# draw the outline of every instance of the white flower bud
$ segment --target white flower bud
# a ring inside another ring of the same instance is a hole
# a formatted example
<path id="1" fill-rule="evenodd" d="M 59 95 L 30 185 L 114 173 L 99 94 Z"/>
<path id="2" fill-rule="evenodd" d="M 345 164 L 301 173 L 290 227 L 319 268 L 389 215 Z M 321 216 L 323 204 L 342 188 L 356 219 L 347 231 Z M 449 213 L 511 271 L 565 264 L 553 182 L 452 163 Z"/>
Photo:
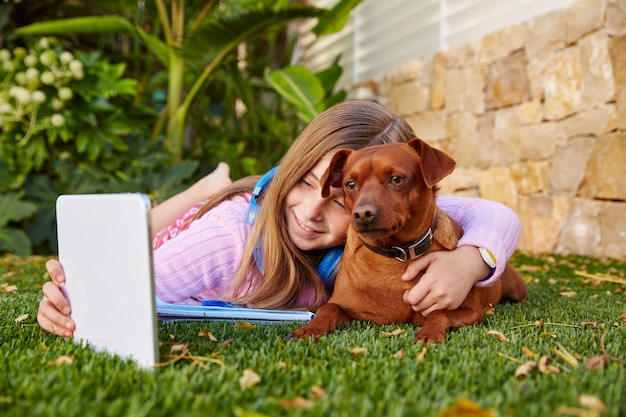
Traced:
<path id="1" fill-rule="evenodd" d="M 12 107 L 10 104 L 3 102 L 1 102 L 0 105 L 0 114 L 8 114 L 12 112 Z"/>
<path id="2" fill-rule="evenodd" d="M 64 64 L 69 64 L 74 58 L 74 57 L 72 53 L 68 51 L 63 51 L 65 52 L 62 52 L 59 58 L 60 58 L 60 62 Z"/>
<path id="3" fill-rule="evenodd" d="M 33 67 L 37 64 L 38 60 L 38 58 L 34 55 L 30 54 L 24 57 L 24 64 L 28 67 Z"/>
<path id="4" fill-rule="evenodd" d="M 65 123 L 65 119 L 63 115 L 58 113 L 56 113 L 52 115 L 50 121 L 53 127 L 60 127 L 64 125 Z"/>
<path id="5" fill-rule="evenodd" d="M 12 86 L 9 90 L 9 96 L 13 97 L 18 103 L 23 104 L 28 104 L 30 101 L 30 94 L 28 90 L 22 87 L 16 86 Z"/>
<path id="6" fill-rule="evenodd" d="M 19 59 L 27 55 L 27 51 L 25 48 L 21 47 L 17 47 L 13 49 L 13 56 Z"/>
<path id="7" fill-rule="evenodd" d="M 26 85 L 27 83 L 26 75 L 25 72 L 21 71 L 15 74 L 15 81 L 20 85 Z"/>
<path id="8" fill-rule="evenodd" d="M 64 104 L 63 103 L 59 98 L 55 97 L 53 98 L 52 99 L 50 105 L 53 110 L 58 111 L 62 110 L 64 108 Z"/>
<path id="9" fill-rule="evenodd" d="M 49 66 L 53 64 L 55 60 L 56 56 L 54 51 L 52 50 L 47 50 L 43 52 L 42 53 L 39 58 L 40 62 L 45 66 Z"/>
<path id="10" fill-rule="evenodd" d="M 84 77 L 83 66 L 81 61 L 76 60 L 72 60 L 69 64 L 69 69 L 72 74 L 74 78 L 79 80 L 83 78 Z"/>
<path id="11" fill-rule="evenodd" d="M 14 70 L 15 66 L 13 61 L 6 61 L 2 62 L 2 68 L 7 72 L 11 72 Z"/>
<path id="12" fill-rule="evenodd" d="M 45 37 L 40 38 L 38 44 L 42 49 L 48 49 L 50 46 L 50 42 L 49 38 Z"/>
<path id="13" fill-rule="evenodd" d="M 52 85 L 56 81 L 56 77 L 54 75 L 51 71 L 44 71 L 41 75 L 40 79 L 43 85 Z"/>
<path id="14" fill-rule="evenodd" d="M 31 101 L 37 104 L 41 104 L 45 102 L 46 98 L 46 96 L 44 92 L 40 90 L 36 90 L 31 93 Z"/>
<path id="15" fill-rule="evenodd" d="M 6 49 L 0 49 L 0 61 L 6 61 L 11 60 L 11 53 Z"/>
<path id="16" fill-rule="evenodd" d="M 36 68 L 31 67 L 26 70 L 25 74 L 27 82 L 34 81 L 32 80 L 39 79 L 40 73 Z"/>
<path id="17" fill-rule="evenodd" d="M 69 100 L 73 97 L 73 93 L 71 89 L 68 87 L 60 87 L 58 91 L 58 96 L 60 100 L 65 101 Z"/>

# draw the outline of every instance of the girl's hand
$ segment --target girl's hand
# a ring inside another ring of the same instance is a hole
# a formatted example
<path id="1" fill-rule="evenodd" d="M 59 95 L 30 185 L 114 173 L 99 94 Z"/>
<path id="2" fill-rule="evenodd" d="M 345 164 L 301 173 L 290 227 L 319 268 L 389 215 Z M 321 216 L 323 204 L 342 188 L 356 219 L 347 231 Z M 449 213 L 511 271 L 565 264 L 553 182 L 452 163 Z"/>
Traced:
<path id="1" fill-rule="evenodd" d="M 490 268 L 483 260 L 477 247 L 471 246 L 461 246 L 452 251 L 441 251 L 431 252 L 410 263 L 402 278 L 403 281 L 410 281 L 423 271 L 426 271 L 412 289 L 406 291 L 404 295 L 404 301 L 412 306 L 413 310 L 419 312 L 424 316 L 435 310 L 454 310 L 460 306 L 476 282 L 485 278 L 490 273 Z"/>
<path id="2" fill-rule="evenodd" d="M 63 337 L 70 338 L 73 334 L 75 324 L 70 317 L 71 310 L 69 302 L 61 290 L 60 285 L 65 282 L 65 276 L 60 263 L 56 260 L 49 260 L 46 264 L 46 269 L 52 281 L 46 282 L 43 286 L 43 297 L 39 305 L 37 320 L 41 328 L 47 331 Z"/>

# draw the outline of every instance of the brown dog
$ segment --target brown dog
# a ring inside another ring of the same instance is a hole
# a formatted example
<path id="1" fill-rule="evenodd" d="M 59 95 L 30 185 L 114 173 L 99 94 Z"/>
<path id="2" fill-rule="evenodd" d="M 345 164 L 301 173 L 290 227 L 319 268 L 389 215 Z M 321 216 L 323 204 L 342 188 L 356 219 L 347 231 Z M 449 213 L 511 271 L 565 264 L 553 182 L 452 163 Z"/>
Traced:
<path id="1" fill-rule="evenodd" d="M 344 253 L 332 296 L 317 312 L 313 320 L 289 335 L 296 338 L 320 337 L 332 331 L 336 326 L 355 320 L 370 321 L 377 324 L 387 324 L 405 322 L 421 326 L 421 331 L 416 334 L 415 341 L 443 343 L 447 329 L 482 322 L 485 307 L 495 305 L 503 299 L 522 301 L 528 292 L 520 274 L 509 264 L 500 279 L 488 287 L 473 287 L 462 305 L 454 311 L 437 310 L 424 317 L 403 301 L 403 293 L 414 286 L 418 278 L 410 282 L 403 282 L 400 278 L 407 266 L 406 261 L 435 250 L 453 250 L 463 233 L 461 226 L 436 206 L 436 183 L 453 171 L 456 163 L 449 156 L 418 139 L 413 139 L 407 143 L 373 146 L 358 151 L 342 150 L 336 153 L 322 179 L 322 196 L 328 196 L 330 187 L 343 187 L 345 208 L 352 213 L 352 222 L 349 228 Z"/>

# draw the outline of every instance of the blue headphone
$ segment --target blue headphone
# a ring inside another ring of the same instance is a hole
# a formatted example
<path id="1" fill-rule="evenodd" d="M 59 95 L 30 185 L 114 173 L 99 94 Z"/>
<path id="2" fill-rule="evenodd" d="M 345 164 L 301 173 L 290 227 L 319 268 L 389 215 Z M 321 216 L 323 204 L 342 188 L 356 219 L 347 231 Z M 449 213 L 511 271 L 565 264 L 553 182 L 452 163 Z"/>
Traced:
<path id="1" fill-rule="evenodd" d="M 327 289 L 333 290 L 335 280 L 343 253 L 343 246 L 339 246 L 330 249 L 326 252 L 316 269 L 317 274 L 324 284 Z M 246 217 L 246 223 L 251 226 L 253 225 L 260 207 L 258 200 L 259 197 L 264 191 L 273 178 L 279 166 L 273 168 L 261 177 L 254 187 Z M 263 272 L 263 261 L 261 248 L 257 245 L 254 252 L 254 259 L 260 271 Z"/>

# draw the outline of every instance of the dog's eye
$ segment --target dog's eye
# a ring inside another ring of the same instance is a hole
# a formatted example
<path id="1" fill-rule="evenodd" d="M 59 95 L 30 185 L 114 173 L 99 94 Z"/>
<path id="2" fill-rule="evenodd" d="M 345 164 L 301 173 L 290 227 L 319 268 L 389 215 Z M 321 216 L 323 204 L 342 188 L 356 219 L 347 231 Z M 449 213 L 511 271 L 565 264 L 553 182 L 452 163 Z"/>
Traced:
<path id="1" fill-rule="evenodd" d="M 398 185 L 402 183 L 404 179 L 403 177 L 396 175 L 392 175 L 389 179 L 389 183 L 392 185 Z"/>
<path id="2" fill-rule="evenodd" d="M 345 184 L 345 188 L 348 190 L 354 190 L 356 187 L 356 182 L 352 180 L 351 181 L 347 181 Z"/>

